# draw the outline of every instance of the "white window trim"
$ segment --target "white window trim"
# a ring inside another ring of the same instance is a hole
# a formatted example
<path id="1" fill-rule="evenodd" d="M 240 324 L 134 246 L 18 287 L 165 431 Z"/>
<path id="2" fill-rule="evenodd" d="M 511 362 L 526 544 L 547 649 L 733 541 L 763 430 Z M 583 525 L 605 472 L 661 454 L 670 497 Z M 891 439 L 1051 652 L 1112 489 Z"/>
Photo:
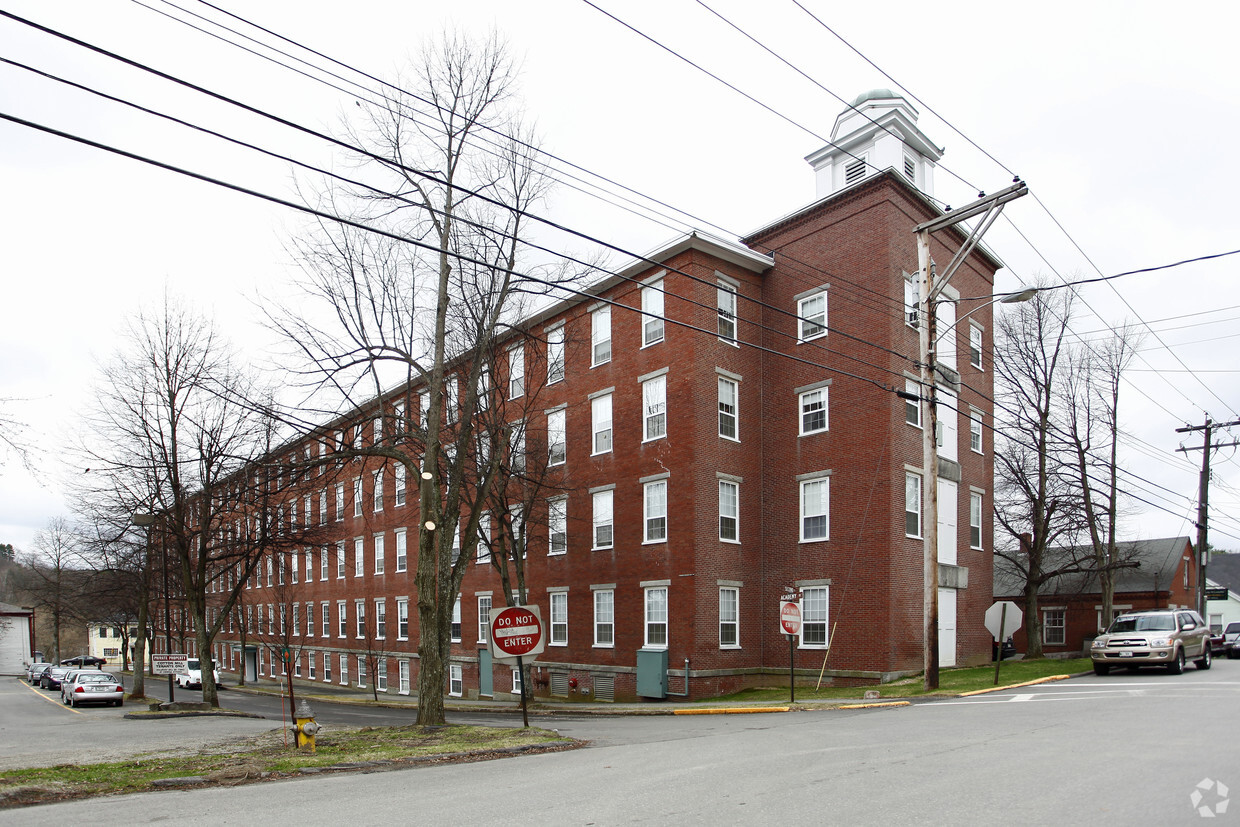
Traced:
<path id="1" fill-rule="evenodd" d="M 802 343 L 826 337 L 828 332 L 829 307 L 828 300 L 829 285 L 823 285 L 808 291 L 798 294 L 795 298 L 796 306 L 797 342 Z M 821 324 L 809 321 L 804 311 L 804 304 L 820 297 L 823 302 L 822 320 Z M 821 326 L 821 331 L 810 335 L 805 335 L 807 323 Z"/>
<path id="2" fill-rule="evenodd" d="M 830 540 L 830 471 L 812 473 L 798 476 L 798 534 L 800 543 L 826 542 Z M 805 509 L 805 495 L 807 486 L 820 484 L 824 484 L 826 493 L 824 510 L 822 515 L 814 514 L 806 514 Z M 814 537 L 806 538 L 805 533 L 805 522 L 807 516 L 823 516 L 825 520 L 825 535 L 821 537 Z"/>

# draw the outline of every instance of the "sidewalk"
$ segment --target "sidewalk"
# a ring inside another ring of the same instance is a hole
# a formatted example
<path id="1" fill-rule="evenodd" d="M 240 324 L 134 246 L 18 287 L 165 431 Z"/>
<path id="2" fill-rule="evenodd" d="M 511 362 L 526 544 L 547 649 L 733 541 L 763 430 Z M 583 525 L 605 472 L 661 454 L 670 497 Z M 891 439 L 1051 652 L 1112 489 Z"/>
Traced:
<path id="1" fill-rule="evenodd" d="M 854 703 L 846 700 L 798 702 L 793 708 L 785 701 L 748 703 L 743 706 L 725 703 L 670 701 L 653 701 L 645 703 L 622 703 L 558 701 L 530 697 L 527 710 L 531 716 L 584 714 L 591 715 L 629 715 L 728 714 L 765 712 L 787 712 L 790 708 L 805 709 L 831 708 Z M 313 684 L 298 681 L 293 686 L 296 701 L 303 700 L 397 708 L 417 706 L 417 693 L 405 695 L 390 691 L 385 692 L 327 683 Z M 499 700 L 444 697 L 444 707 L 450 711 L 489 712 L 519 712 L 521 708 L 519 696 Z M 220 683 L 222 704 L 227 692 L 276 695 L 283 694 L 283 683 L 265 678 L 249 682 L 243 687 L 227 681 L 229 675 Z"/>

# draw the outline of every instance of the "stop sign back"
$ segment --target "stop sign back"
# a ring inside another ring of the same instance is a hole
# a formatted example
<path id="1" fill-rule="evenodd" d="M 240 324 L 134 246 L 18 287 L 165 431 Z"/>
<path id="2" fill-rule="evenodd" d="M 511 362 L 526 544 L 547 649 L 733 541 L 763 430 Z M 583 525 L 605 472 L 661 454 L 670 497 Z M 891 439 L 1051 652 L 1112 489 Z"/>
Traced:
<path id="1" fill-rule="evenodd" d="M 545 646 L 545 638 L 539 607 L 530 605 L 491 609 L 490 620 L 492 656 L 497 659 L 514 659 L 520 657 L 527 657 L 543 653 Z"/>

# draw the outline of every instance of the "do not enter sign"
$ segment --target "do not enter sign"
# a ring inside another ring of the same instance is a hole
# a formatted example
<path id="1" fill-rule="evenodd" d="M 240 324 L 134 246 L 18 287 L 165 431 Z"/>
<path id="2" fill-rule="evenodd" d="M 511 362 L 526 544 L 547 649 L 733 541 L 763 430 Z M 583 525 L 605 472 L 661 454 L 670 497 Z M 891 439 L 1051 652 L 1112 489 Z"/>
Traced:
<path id="1" fill-rule="evenodd" d="M 539 608 L 535 606 L 518 606 L 490 610 L 490 637 L 492 656 L 496 659 L 514 659 L 520 657 L 527 657 L 543 653 L 545 646 L 545 639 Z"/>
<path id="2" fill-rule="evenodd" d="M 802 620 L 800 603 L 795 601 L 781 601 L 780 608 L 780 622 L 781 632 L 790 635 L 796 635 L 801 631 Z"/>

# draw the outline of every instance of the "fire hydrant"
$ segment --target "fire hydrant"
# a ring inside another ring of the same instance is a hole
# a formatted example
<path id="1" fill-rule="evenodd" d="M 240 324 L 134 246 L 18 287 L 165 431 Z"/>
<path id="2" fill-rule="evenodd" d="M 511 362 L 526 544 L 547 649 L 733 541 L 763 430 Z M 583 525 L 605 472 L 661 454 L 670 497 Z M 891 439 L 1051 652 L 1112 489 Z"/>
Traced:
<path id="1" fill-rule="evenodd" d="M 307 701 L 303 699 L 298 703 L 294 718 L 295 743 L 298 749 L 308 748 L 311 753 L 316 752 L 316 736 L 321 728 L 314 719 L 314 714 Z"/>

